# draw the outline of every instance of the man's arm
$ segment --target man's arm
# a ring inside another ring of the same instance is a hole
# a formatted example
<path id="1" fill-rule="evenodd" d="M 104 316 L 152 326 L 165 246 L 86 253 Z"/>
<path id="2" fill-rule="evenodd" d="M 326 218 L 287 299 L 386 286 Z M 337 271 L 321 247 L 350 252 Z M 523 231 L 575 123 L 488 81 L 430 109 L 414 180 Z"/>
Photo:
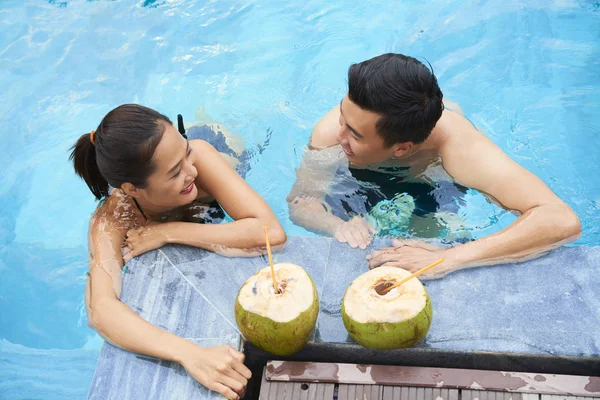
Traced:
<path id="1" fill-rule="evenodd" d="M 339 130 L 339 107 L 336 106 L 315 125 L 311 139 L 311 146 L 305 151 L 301 165 L 297 172 L 297 178 L 295 183 L 287 197 L 290 219 L 297 225 L 301 226 L 310 231 L 334 237 L 341 242 L 346 242 L 352 247 L 366 248 L 370 243 L 369 225 L 364 219 L 357 217 L 350 221 L 346 221 L 332 214 L 324 199 L 337 170 L 341 166 L 348 162 L 337 144 L 336 135 Z"/>
<path id="2" fill-rule="evenodd" d="M 515 211 L 521 214 L 513 224 L 497 233 L 472 242 L 445 249 L 433 248 L 417 242 L 405 242 L 397 243 L 395 248 L 382 250 L 369 256 L 371 268 L 386 263 L 412 270 L 417 270 L 443 256 L 447 261 L 429 276 L 443 275 L 454 270 L 470 267 L 522 261 L 538 257 L 552 249 L 576 239 L 582 230 L 578 216 L 561 200 L 536 176 L 513 161 L 497 146 L 474 128 L 469 122 L 454 113 L 451 120 L 453 135 L 441 148 L 441 154 L 444 167 L 455 180 L 465 186 L 479 190 L 501 204 L 504 208 Z"/>
<path id="3" fill-rule="evenodd" d="M 497 146 L 483 135 L 477 132 L 463 139 L 466 143 L 448 146 L 442 153 L 443 166 L 454 179 L 466 186 L 476 189 L 493 198 L 505 208 L 519 212 L 520 216 L 514 223 L 500 232 L 470 243 L 455 247 L 447 252 L 448 257 L 456 266 L 488 265 L 513 261 L 522 261 L 538 257 L 552 249 L 576 239 L 581 231 L 581 225 L 575 213 L 535 175 L 519 165 L 511 159 Z"/>

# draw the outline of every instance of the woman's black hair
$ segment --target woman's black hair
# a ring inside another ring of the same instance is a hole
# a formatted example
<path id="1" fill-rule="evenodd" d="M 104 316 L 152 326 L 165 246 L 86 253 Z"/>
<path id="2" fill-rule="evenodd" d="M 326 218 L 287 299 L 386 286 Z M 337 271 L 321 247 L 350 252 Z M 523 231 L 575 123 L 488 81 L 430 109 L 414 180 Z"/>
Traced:
<path id="1" fill-rule="evenodd" d="M 152 161 L 154 152 L 166 129 L 166 124 L 172 124 L 171 120 L 164 115 L 147 107 L 135 104 L 126 104 L 118 107 L 109 112 L 103 119 L 93 135 L 89 133 L 82 135 L 72 149 L 70 157 L 74 164 L 75 171 L 86 183 L 95 197 L 99 200 L 109 195 L 109 185 L 118 189 L 123 183 L 128 182 L 137 187 L 144 188 L 147 183 L 147 178 L 153 172 L 155 167 Z"/>

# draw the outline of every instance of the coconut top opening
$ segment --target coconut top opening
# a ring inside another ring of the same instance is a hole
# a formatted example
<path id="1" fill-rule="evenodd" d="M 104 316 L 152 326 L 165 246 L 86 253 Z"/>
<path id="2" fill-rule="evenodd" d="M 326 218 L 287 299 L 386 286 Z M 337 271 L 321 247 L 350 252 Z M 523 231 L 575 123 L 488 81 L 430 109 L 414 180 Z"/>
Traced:
<path id="1" fill-rule="evenodd" d="M 393 295 L 393 292 L 398 289 L 402 288 L 402 286 L 398 287 L 400 288 L 395 288 L 386 292 L 386 290 L 393 286 L 398 282 L 394 279 L 390 280 L 386 279 L 382 279 L 375 284 L 373 288 L 378 295 L 383 296 Z"/>
<path id="2" fill-rule="evenodd" d="M 402 269 L 391 267 L 379 267 L 360 276 L 349 286 L 344 298 L 344 307 L 348 316 L 355 321 L 360 323 L 375 322 L 387 322 L 394 323 L 413 318 L 426 306 L 427 294 L 421 282 L 416 279 L 412 279 L 393 289 L 383 295 L 383 291 L 406 277 L 411 276 L 409 272 Z"/>
<path id="3" fill-rule="evenodd" d="M 279 293 L 274 290 L 271 275 L 270 267 L 265 267 L 247 280 L 240 290 L 238 300 L 241 306 L 247 311 L 258 314 L 278 322 L 289 322 L 312 306 L 315 300 L 314 284 L 308 274 L 300 267 L 294 264 L 281 263 L 274 266 L 276 279 Z"/>

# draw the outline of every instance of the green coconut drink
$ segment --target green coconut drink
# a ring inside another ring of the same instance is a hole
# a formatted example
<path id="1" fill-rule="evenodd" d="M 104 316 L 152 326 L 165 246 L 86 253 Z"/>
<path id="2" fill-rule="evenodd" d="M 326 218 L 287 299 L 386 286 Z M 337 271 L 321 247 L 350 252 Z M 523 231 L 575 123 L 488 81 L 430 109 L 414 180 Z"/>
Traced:
<path id="1" fill-rule="evenodd" d="M 255 346 L 275 355 L 285 356 L 293 354 L 301 350 L 308 341 L 316 324 L 319 307 L 319 301 L 317 291 L 313 281 L 304 269 L 294 264 L 282 263 L 274 266 L 279 293 L 276 293 L 273 287 L 270 267 L 264 268 L 248 279 L 239 291 L 235 305 L 235 315 L 237 324 L 245 338 Z"/>
<path id="2" fill-rule="evenodd" d="M 412 274 L 400 268 L 388 267 L 379 267 L 364 274 L 355 279 L 346 291 L 342 305 L 342 318 L 345 326 L 351 337 L 362 346 L 377 349 L 392 349 L 410 347 L 420 342 L 426 335 L 430 327 L 432 316 L 432 308 L 429 296 L 425 288 L 418 279 L 411 279 L 400 286 L 391 290 L 385 294 L 381 294 L 387 288 Z"/>

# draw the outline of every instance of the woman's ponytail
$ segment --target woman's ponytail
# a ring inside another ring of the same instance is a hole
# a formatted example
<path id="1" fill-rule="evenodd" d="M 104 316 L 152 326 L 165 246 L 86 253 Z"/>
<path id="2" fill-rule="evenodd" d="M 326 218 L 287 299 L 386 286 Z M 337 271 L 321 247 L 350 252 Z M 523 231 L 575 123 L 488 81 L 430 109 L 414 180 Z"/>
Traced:
<path id="1" fill-rule="evenodd" d="M 96 158 L 96 149 L 92 141 L 92 134 L 88 133 L 81 136 L 71 150 L 70 160 L 73 161 L 75 171 L 86 183 L 91 191 L 98 200 L 109 195 L 109 184 L 100 172 Z"/>

